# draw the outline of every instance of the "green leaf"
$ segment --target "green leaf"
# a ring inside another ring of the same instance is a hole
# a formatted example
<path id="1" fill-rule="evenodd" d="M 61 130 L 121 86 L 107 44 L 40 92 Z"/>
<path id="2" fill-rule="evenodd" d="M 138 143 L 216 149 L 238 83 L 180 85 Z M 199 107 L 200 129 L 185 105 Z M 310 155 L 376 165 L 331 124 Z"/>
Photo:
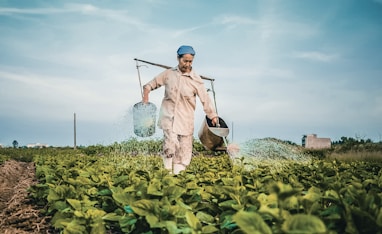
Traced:
<path id="1" fill-rule="evenodd" d="M 83 200 L 81 202 L 84 207 L 94 207 L 97 203 L 98 205 L 98 201 L 96 200 L 91 200 L 89 196 L 83 195 L 82 198 L 83 196 Z"/>
<path id="2" fill-rule="evenodd" d="M 106 212 L 104 210 L 95 208 L 91 208 L 86 211 L 86 215 L 92 219 L 95 220 L 95 219 L 97 220 L 101 220 L 101 219 L 105 214 L 106 216 Z"/>
<path id="3" fill-rule="evenodd" d="M 97 220 L 90 224 L 91 228 L 91 230 L 90 234 L 102 234 L 106 233 L 106 230 L 105 225 L 101 219 L 101 221 Z"/>
<path id="4" fill-rule="evenodd" d="M 200 232 L 204 234 L 215 233 L 219 233 L 219 229 L 212 225 L 207 225 L 209 226 L 203 226 L 202 228 L 202 232 Z"/>
<path id="5" fill-rule="evenodd" d="M 185 232 L 179 232 L 178 228 L 177 227 L 177 223 L 173 221 L 165 221 L 164 223 L 164 227 L 167 229 L 168 233 L 190 233 L 190 231 L 186 230 L 183 231 Z"/>
<path id="6" fill-rule="evenodd" d="M 147 188 L 147 193 L 151 195 L 159 196 L 163 196 L 162 184 L 160 180 L 156 179 L 153 179 L 150 183 Z"/>
<path id="7" fill-rule="evenodd" d="M 75 210 L 73 214 L 75 214 L 73 215 L 79 218 L 84 218 L 85 216 L 85 215 L 82 211 L 76 210 Z"/>
<path id="8" fill-rule="evenodd" d="M 201 224 L 199 220 L 194 214 L 193 212 L 189 211 L 187 211 L 186 214 L 186 218 L 187 222 L 192 229 L 195 230 L 201 230 L 202 225 Z"/>
<path id="9" fill-rule="evenodd" d="M 164 189 L 164 195 L 168 197 L 170 200 L 174 200 L 182 196 L 186 191 L 186 189 L 179 186 L 169 186 Z"/>
<path id="10" fill-rule="evenodd" d="M 128 206 L 124 206 L 124 209 L 126 213 L 130 213 L 129 214 L 134 212 L 131 207 L 132 206 L 126 205 Z"/>
<path id="11" fill-rule="evenodd" d="M 238 204 L 236 205 L 232 205 L 232 207 L 233 209 L 238 211 L 239 210 L 243 209 L 243 205 L 242 204 Z"/>
<path id="12" fill-rule="evenodd" d="M 337 205 L 331 205 L 331 206 L 327 208 L 320 213 L 320 216 L 329 216 L 335 214 L 341 215 L 342 211 L 343 213 L 343 208 L 341 206 Z"/>
<path id="13" fill-rule="evenodd" d="M 51 221 L 51 222 L 53 226 L 54 227 L 59 229 L 63 229 L 73 218 L 72 217 L 60 212 L 56 212 L 53 217 Z"/>
<path id="14" fill-rule="evenodd" d="M 123 232 L 130 233 L 132 231 L 133 227 L 137 221 L 138 220 L 134 217 L 132 216 L 122 216 L 119 220 L 119 224 Z"/>
<path id="15" fill-rule="evenodd" d="M 202 211 L 198 212 L 197 211 L 196 218 L 200 220 L 200 222 L 208 224 L 212 224 L 215 223 L 215 218 L 211 215 Z"/>
<path id="16" fill-rule="evenodd" d="M 333 190 L 329 190 L 325 191 L 323 198 L 329 200 L 333 201 L 334 202 L 340 202 L 340 200 L 337 192 Z"/>
<path id="17" fill-rule="evenodd" d="M 103 220 L 110 221 L 118 221 L 120 220 L 122 216 L 120 215 L 115 214 L 117 213 L 108 213 L 102 217 Z"/>
<path id="18" fill-rule="evenodd" d="M 219 206 L 222 207 L 228 208 L 232 208 L 233 205 L 238 205 L 236 201 L 234 200 L 229 200 L 219 203 Z"/>
<path id="19" fill-rule="evenodd" d="M 301 193 L 302 192 L 298 189 L 293 189 L 291 185 L 289 184 L 285 184 L 281 182 L 277 182 L 273 187 L 273 188 L 277 194 L 278 195 L 278 199 L 283 200 L 287 199 L 288 198 L 297 194 Z"/>
<path id="20" fill-rule="evenodd" d="M 82 184 L 82 180 L 81 182 L 80 177 L 76 177 L 78 178 L 68 178 L 67 181 L 69 184 L 76 186 L 81 186 L 86 184 Z"/>
<path id="21" fill-rule="evenodd" d="M 51 203 L 61 199 L 61 198 L 52 188 L 51 190 L 50 188 L 49 193 L 47 197 L 48 202 Z"/>
<path id="22" fill-rule="evenodd" d="M 237 224 L 240 228 L 243 231 L 248 234 L 272 234 L 272 232 L 270 228 L 264 221 L 260 215 L 254 212 L 247 212 L 242 210 L 238 212 L 233 216 L 233 219 Z"/>
<path id="23" fill-rule="evenodd" d="M 88 189 L 87 188 L 87 193 L 88 195 L 93 197 L 98 194 L 98 189 L 96 187 L 92 187 Z"/>
<path id="24" fill-rule="evenodd" d="M 298 214 L 290 217 L 284 222 L 282 226 L 282 230 L 286 233 L 290 234 L 297 233 L 326 233 L 327 229 L 323 221 L 316 216 L 303 214 Z"/>
<path id="25" fill-rule="evenodd" d="M 350 181 L 351 184 L 358 190 L 362 189 L 363 185 L 362 187 L 362 183 L 354 181 Z"/>
<path id="26" fill-rule="evenodd" d="M 376 222 L 378 226 L 382 227 L 382 208 L 380 208 L 376 219 Z"/>
<path id="27" fill-rule="evenodd" d="M 114 185 L 117 185 L 123 182 L 125 182 L 129 180 L 129 176 L 127 175 L 123 175 L 121 176 L 116 177 L 118 178 L 114 178 Z"/>
<path id="28" fill-rule="evenodd" d="M 61 211 L 69 207 L 69 206 L 66 202 L 62 201 L 57 201 L 55 202 L 51 205 L 52 210 L 53 209 L 56 209 L 57 211 Z"/>
<path id="29" fill-rule="evenodd" d="M 199 187 L 196 182 L 197 181 L 191 181 L 187 183 L 185 187 L 186 188 L 189 190 L 194 189 L 199 189 Z"/>
<path id="30" fill-rule="evenodd" d="M 157 227 L 159 228 L 164 227 L 165 224 L 163 222 L 159 222 L 159 221 L 158 217 L 153 214 L 147 213 L 145 217 L 151 228 L 157 228 Z"/>
<path id="31" fill-rule="evenodd" d="M 258 195 L 257 199 L 260 203 L 263 206 L 267 206 L 276 207 L 278 202 L 276 194 L 271 194 L 267 195 L 263 193 L 262 193 Z"/>
<path id="32" fill-rule="evenodd" d="M 133 200 L 133 198 L 127 193 L 123 191 L 124 190 L 118 187 L 114 187 L 113 189 L 112 187 L 112 192 L 113 192 L 112 196 L 115 201 L 121 205 L 125 205 L 131 203 Z"/>
<path id="33" fill-rule="evenodd" d="M 308 193 L 303 196 L 303 200 L 310 201 L 308 202 L 313 203 L 317 201 L 321 198 L 321 192 L 319 188 L 315 187 L 311 187 L 310 189 L 309 187 Z"/>
<path id="34" fill-rule="evenodd" d="M 83 224 L 85 223 L 80 222 L 77 220 L 73 220 L 67 224 L 65 229 L 64 233 L 77 234 L 81 234 L 86 233 L 86 225 Z"/>
<path id="35" fill-rule="evenodd" d="M 98 195 L 105 196 L 112 195 L 112 191 L 109 189 L 103 189 L 99 191 L 98 190 Z"/>
<path id="36" fill-rule="evenodd" d="M 378 185 L 378 181 L 375 179 L 367 179 L 362 182 L 363 187 L 366 187 L 372 184 L 373 185 Z"/>
<path id="37" fill-rule="evenodd" d="M 69 204 L 76 210 L 81 211 L 82 206 L 81 205 L 81 201 L 74 199 L 66 199 Z"/>
<path id="38" fill-rule="evenodd" d="M 291 210 L 298 210 L 300 205 L 298 198 L 295 196 L 291 196 L 293 197 L 289 197 L 282 202 L 282 206 L 284 209 Z"/>
<path id="39" fill-rule="evenodd" d="M 176 199 L 176 204 L 180 207 L 187 210 L 192 210 L 192 208 L 188 205 L 183 202 L 181 198 L 177 198 L 179 199 Z"/>
<path id="40" fill-rule="evenodd" d="M 228 219 L 223 219 L 225 220 L 221 223 L 220 228 L 223 229 L 229 229 L 229 230 L 233 229 L 237 227 L 237 224 Z"/>
<path id="41" fill-rule="evenodd" d="M 131 203 L 131 207 L 134 212 L 135 213 L 141 216 L 145 216 L 153 214 L 154 212 L 155 207 L 158 206 L 158 200 L 151 200 L 143 199 L 138 201 L 137 201 L 132 204 Z"/>
<path id="42" fill-rule="evenodd" d="M 235 184 L 234 179 L 232 178 L 222 178 L 222 181 L 224 185 L 230 186 L 234 186 Z"/>

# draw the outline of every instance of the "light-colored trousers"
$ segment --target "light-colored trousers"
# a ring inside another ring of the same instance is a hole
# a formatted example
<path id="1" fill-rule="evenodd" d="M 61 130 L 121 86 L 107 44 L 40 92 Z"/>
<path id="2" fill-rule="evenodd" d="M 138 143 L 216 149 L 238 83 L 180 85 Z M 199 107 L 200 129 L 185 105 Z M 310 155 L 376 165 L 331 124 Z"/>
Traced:
<path id="1" fill-rule="evenodd" d="M 190 164 L 192 156 L 193 139 L 193 135 L 179 135 L 175 133 L 171 130 L 163 130 L 164 134 L 164 138 L 163 149 L 164 154 L 163 157 L 164 167 L 175 174 L 179 174 L 180 171 L 185 170 L 188 165 Z"/>

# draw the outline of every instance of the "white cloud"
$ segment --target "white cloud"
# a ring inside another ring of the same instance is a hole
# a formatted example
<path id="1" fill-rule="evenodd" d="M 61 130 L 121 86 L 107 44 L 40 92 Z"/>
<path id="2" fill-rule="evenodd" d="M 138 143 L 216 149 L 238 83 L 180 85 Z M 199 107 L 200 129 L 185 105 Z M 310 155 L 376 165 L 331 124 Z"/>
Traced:
<path id="1" fill-rule="evenodd" d="M 231 27 L 239 25 L 256 25 L 258 22 L 252 18 L 239 16 L 235 15 L 223 15 L 225 16 L 221 16 L 215 19 L 215 22 L 220 24 L 227 25 Z"/>
<path id="2" fill-rule="evenodd" d="M 93 5 L 89 4 L 67 4 L 66 7 L 67 5 L 69 10 L 70 9 L 76 12 L 78 11 L 79 12 L 92 14 L 93 13 L 101 12 L 100 8 L 97 7 Z"/>
<path id="3" fill-rule="evenodd" d="M 311 60 L 323 62 L 330 62 L 334 60 L 338 59 L 339 56 L 336 54 L 325 53 L 317 51 L 307 51 L 303 52 L 296 52 L 294 55 L 294 57 L 299 58 Z"/>
<path id="4" fill-rule="evenodd" d="M 63 13 L 68 12 L 68 11 L 64 9 L 52 8 L 33 8 L 35 9 L 28 8 L 24 9 L 20 8 L 1 8 L 0 6 L 0 15 L 4 15 L 21 14 L 41 15 L 47 15 L 52 14 Z"/>
<path id="5" fill-rule="evenodd" d="M 197 30 L 203 27 L 201 26 L 197 26 L 189 28 L 178 30 L 176 30 L 173 34 L 174 37 L 177 37 L 182 36 Z"/>
<path id="6" fill-rule="evenodd" d="M 90 15 L 103 18 L 112 20 L 130 25 L 134 25 L 138 28 L 143 28 L 143 30 L 149 30 L 150 28 L 144 23 L 140 20 L 136 18 L 129 15 L 127 10 L 121 10 L 107 9 L 99 8 L 93 5 L 89 4 L 78 4 L 70 3 L 63 6 L 64 7 L 44 8 L 28 8 L 24 9 L 20 8 L 0 8 L 0 15 L 11 15 L 15 14 L 30 15 L 51 15 L 53 16 L 59 14 L 69 14 L 78 13 L 82 15 Z"/>
<path id="7" fill-rule="evenodd" d="M 133 103 L 128 103 L 129 92 L 120 87 L 128 87 L 130 82 L 126 79 L 113 79 L 113 81 L 99 79 L 97 80 L 78 80 L 67 77 L 48 76 L 40 74 L 28 72 L 19 73 L 3 71 L 0 71 L 0 76 L 2 80 L 3 91 L 1 95 L 4 100 L 13 100 L 10 102 L 1 102 L 0 109 L 13 110 L 7 113 L 2 113 L 8 115 L 17 115 L 21 112 L 27 116 L 52 119 L 61 119 L 66 113 L 76 111 L 80 112 L 86 120 L 109 119 L 114 117 L 119 113 L 118 109 L 125 105 L 130 105 Z M 137 89 L 137 98 L 139 91 Z"/>

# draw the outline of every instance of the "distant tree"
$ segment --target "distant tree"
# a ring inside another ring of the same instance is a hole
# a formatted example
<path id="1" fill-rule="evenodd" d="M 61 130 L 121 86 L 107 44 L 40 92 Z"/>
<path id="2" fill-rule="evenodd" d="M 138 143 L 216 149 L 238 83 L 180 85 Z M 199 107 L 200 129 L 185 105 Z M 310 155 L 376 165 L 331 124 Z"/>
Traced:
<path id="1" fill-rule="evenodd" d="M 15 140 L 12 142 L 13 148 L 18 148 L 18 142 L 19 141 Z"/>

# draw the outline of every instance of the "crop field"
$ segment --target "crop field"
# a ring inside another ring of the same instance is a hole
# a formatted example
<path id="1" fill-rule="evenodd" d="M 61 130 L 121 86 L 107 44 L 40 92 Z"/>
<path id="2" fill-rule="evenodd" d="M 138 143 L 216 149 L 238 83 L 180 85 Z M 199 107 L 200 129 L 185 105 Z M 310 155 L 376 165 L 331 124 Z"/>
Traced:
<path id="1" fill-rule="evenodd" d="M 140 233 L 249 233 L 253 234 L 290 233 L 382 233 L 382 156 L 381 143 L 357 145 L 349 148 L 335 148 L 324 151 L 310 151 L 289 143 L 274 139 L 251 140 L 240 146 L 240 152 L 230 155 L 224 152 L 208 152 L 199 142 L 194 142 L 194 156 L 189 167 L 177 175 L 170 174 L 162 165 L 160 140 L 139 141 L 133 138 L 125 142 L 104 146 L 81 147 L 75 150 L 70 148 L 20 149 L 7 148 L 0 149 L 0 233 Z"/>

